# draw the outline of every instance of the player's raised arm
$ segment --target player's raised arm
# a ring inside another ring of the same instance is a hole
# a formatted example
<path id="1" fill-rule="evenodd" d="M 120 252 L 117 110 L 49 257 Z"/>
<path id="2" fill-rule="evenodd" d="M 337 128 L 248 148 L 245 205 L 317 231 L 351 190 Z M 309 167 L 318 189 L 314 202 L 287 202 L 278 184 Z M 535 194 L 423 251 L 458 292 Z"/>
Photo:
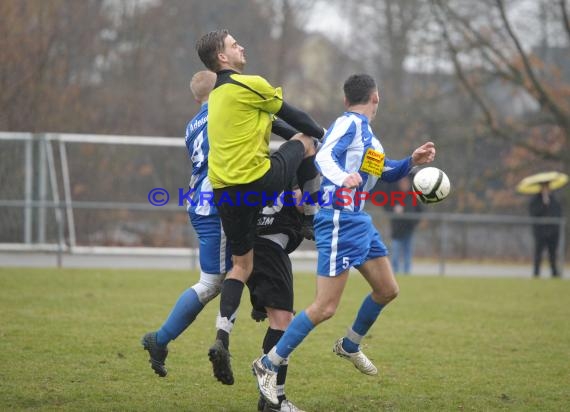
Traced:
<path id="1" fill-rule="evenodd" d="M 352 133 L 345 133 L 353 128 L 351 120 L 343 117 L 337 120 L 329 130 L 323 144 L 317 153 L 315 161 L 321 174 L 337 186 L 342 187 L 349 173 L 345 168 L 340 158 L 348 145 L 352 137 Z"/>
<path id="2" fill-rule="evenodd" d="M 289 140 L 296 134 L 300 132 L 298 131 L 283 120 L 278 118 L 274 118 L 276 119 L 272 122 L 272 133 L 277 135 L 281 137 L 286 140 Z"/>
<path id="3" fill-rule="evenodd" d="M 305 112 L 283 101 L 281 109 L 275 114 L 280 118 L 299 131 L 307 135 L 321 139 L 324 135 L 324 128 L 317 123 Z"/>

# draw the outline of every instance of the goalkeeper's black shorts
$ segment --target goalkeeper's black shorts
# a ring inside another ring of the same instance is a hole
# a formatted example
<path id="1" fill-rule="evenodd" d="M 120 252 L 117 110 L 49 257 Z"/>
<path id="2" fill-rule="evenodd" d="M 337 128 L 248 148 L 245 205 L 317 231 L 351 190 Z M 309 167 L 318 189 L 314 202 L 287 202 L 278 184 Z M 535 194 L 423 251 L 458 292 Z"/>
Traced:
<path id="1" fill-rule="evenodd" d="M 247 285 L 250 291 L 250 299 L 253 307 L 256 311 L 265 312 L 265 307 L 268 307 L 293 312 L 293 300 L 294 300 L 292 267 L 290 259 L 284 249 L 274 242 L 263 238 L 257 237 L 255 241 L 254 252 L 254 266 L 252 274 L 247 282 Z"/>

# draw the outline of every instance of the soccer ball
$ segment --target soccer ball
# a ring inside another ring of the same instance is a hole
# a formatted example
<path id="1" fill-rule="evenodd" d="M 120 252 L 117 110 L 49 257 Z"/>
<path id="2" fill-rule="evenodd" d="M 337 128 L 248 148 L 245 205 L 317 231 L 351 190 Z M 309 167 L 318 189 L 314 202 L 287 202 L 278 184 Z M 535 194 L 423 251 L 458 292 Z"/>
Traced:
<path id="1" fill-rule="evenodd" d="M 418 196 L 423 203 L 437 203 L 447 198 L 450 193 L 451 188 L 448 176 L 441 170 L 435 167 L 426 167 L 417 172 L 413 178 L 412 184 L 414 191 L 422 193 Z"/>

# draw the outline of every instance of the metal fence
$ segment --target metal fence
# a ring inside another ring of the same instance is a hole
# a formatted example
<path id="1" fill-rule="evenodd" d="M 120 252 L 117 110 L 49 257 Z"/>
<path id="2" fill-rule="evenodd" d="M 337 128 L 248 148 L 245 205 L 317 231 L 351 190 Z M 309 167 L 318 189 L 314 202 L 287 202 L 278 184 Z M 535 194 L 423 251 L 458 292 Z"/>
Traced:
<path id="1" fill-rule="evenodd" d="M 65 134 L 44 133 L 40 134 L 0 132 L 0 251 L 27 252 L 39 251 L 58 254 L 57 262 L 61 266 L 63 255 L 125 254 L 135 256 L 191 256 L 191 266 L 196 266 L 197 242 L 184 208 L 175 199 L 179 189 L 185 190 L 190 173 L 184 139 L 163 137 Z M 530 225 L 537 223 L 553 223 L 561 226 L 560 259 L 564 262 L 565 241 L 564 218 L 532 218 L 524 216 L 473 214 L 425 213 L 404 215 L 407 219 L 421 219 L 422 223 L 416 232 L 416 256 L 437 258 L 440 274 L 445 274 L 448 259 L 476 262 L 486 260 L 529 261 L 533 249 Z M 173 195 L 170 203 L 160 207 L 151 205 L 148 200 L 149 190 L 160 186 Z M 390 214 L 379 208 L 369 208 L 375 223 L 384 234 L 388 234 Z M 305 242 L 292 259 L 316 259 L 313 243 Z M 280 145 L 272 142 L 272 149 Z"/>

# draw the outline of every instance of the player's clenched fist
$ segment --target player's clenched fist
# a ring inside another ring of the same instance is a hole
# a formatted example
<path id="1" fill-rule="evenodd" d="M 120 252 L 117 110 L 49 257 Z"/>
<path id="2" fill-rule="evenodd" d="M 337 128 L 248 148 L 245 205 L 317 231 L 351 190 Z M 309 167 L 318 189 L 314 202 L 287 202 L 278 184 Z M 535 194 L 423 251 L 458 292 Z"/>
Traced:
<path id="1" fill-rule="evenodd" d="M 343 182 L 343 186 L 352 189 L 357 187 L 362 183 L 362 179 L 359 173 L 358 172 L 354 172 L 347 175 L 347 176 Z"/>

